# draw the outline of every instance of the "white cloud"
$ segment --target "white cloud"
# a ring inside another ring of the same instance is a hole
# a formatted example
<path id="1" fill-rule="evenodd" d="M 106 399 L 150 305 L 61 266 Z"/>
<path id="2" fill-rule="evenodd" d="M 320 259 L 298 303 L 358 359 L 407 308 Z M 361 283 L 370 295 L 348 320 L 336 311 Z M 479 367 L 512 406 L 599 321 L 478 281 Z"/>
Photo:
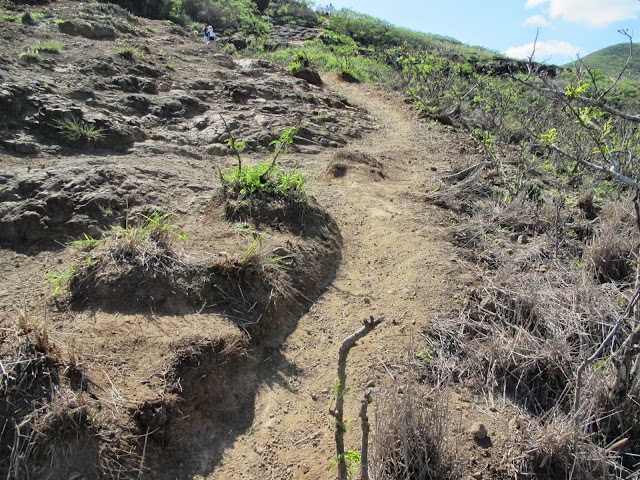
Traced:
<path id="1" fill-rule="evenodd" d="M 531 27 L 529 26 L 538 27 L 547 27 L 549 24 L 547 20 L 544 16 L 540 15 L 535 15 L 530 17 L 529 17 L 523 22 L 523 26 L 526 27 Z"/>
<path id="2" fill-rule="evenodd" d="M 587 52 L 583 49 L 575 46 L 567 42 L 558 40 L 551 40 L 547 41 L 538 41 L 535 45 L 535 60 L 540 61 L 544 61 L 552 57 L 565 59 L 574 58 L 578 54 L 583 55 Z M 534 43 L 532 42 L 525 45 L 512 47 L 506 50 L 504 54 L 510 57 L 522 59 L 527 59 L 531 54 L 534 48 Z"/>
<path id="3" fill-rule="evenodd" d="M 637 18 L 640 11 L 640 2 L 633 0 L 526 0 L 525 8 L 532 8 L 547 4 L 547 13 L 553 19 L 561 19 L 569 22 L 588 25 L 594 27 L 603 27 L 618 21 L 633 19 Z"/>

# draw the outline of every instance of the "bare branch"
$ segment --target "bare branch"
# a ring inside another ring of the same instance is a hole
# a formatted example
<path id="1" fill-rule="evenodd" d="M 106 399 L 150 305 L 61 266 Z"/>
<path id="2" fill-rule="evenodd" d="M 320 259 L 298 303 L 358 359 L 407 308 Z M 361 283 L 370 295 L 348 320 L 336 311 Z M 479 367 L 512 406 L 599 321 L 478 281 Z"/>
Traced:
<path id="1" fill-rule="evenodd" d="M 355 346 L 358 341 L 369 333 L 384 320 L 384 316 L 376 319 L 372 316 L 368 319 L 365 319 L 361 328 L 348 337 L 344 339 L 339 350 L 337 387 L 335 393 L 335 409 L 329 412 L 335 419 L 335 437 L 338 472 L 338 480 L 347 480 L 347 467 L 345 459 L 344 435 L 345 431 L 344 422 L 344 396 L 346 388 L 346 373 L 347 357 L 351 349 Z"/>
<path id="2" fill-rule="evenodd" d="M 372 397 L 373 388 L 369 388 L 365 393 L 361 402 L 361 406 L 359 416 L 361 420 L 362 432 L 361 455 L 361 480 L 369 480 L 368 463 L 368 450 L 370 426 L 369 419 L 367 414 L 368 406 L 372 401 L 371 395 Z"/>
<path id="3" fill-rule="evenodd" d="M 607 169 L 604 167 L 583 159 L 569 152 L 554 145 L 550 145 L 534 144 L 533 147 L 540 147 L 547 148 L 559 154 L 564 157 L 581 164 L 592 170 L 608 175 L 613 179 L 622 183 L 636 190 L 640 190 L 640 183 L 639 183 L 627 176 L 620 173 L 614 169 Z"/>

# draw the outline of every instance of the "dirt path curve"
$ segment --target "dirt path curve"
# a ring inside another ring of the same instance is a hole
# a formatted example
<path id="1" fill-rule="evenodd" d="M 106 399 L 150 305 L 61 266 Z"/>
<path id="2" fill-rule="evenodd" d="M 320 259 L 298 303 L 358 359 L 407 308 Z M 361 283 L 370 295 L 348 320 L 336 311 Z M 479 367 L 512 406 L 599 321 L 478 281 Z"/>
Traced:
<path id="1" fill-rule="evenodd" d="M 447 222 L 442 212 L 424 202 L 425 184 L 445 168 L 447 156 L 458 153 L 458 137 L 442 127 L 422 124 L 399 97 L 371 86 L 344 84 L 331 79 L 328 85 L 375 117 L 380 128 L 336 154 L 303 159 L 304 168 L 310 167 L 316 177 L 314 194 L 339 224 L 344 242 L 342 263 L 334 282 L 298 323 L 276 355 L 263 361 L 256 377 L 263 383 L 256 397 L 252 428 L 233 438 L 209 479 L 330 479 L 329 470 L 334 453 L 333 435 L 328 411 L 332 403 L 331 385 L 336 373 L 337 352 L 343 338 L 355 331 L 365 317 L 384 315 L 387 320 L 352 350 L 348 365 L 348 385 L 356 389 L 347 399 L 347 418 L 355 419 L 364 386 L 394 375 L 394 365 L 405 356 L 411 338 L 439 312 L 453 308 L 462 296 L 461 285 L 470 278 L 456 261 L 454 249 L 447 241 Z M 359 449 L 359 423 L 354 421 L 348 432 L 347 448 Z M 321 173 L 331 161 L 340 163 L 338 177 Z"/>

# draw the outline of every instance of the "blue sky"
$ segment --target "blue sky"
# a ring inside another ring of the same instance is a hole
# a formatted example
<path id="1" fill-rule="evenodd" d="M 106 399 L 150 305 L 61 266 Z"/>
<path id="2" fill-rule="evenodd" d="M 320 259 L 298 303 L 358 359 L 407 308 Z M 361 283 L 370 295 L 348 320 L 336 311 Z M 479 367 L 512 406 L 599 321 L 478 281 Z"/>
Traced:
<path id="1" fill-rule="evenodd" d="M 333 4 L 337 9 L 348 8 L 386 20 L 393 24 L 428 33 L 433 33 L 452 37 L 466 44 L 480 46 L 518 58 L 528 57 L 531 52 L 537 29 L 539 29 L 535 60 L 555 63 L 560 65 L 608 46 L 629 41 L 617 31 L 624 28 L 634 36 L 634 43 L 640 44 L 640 0 L 333 0 Z"/>

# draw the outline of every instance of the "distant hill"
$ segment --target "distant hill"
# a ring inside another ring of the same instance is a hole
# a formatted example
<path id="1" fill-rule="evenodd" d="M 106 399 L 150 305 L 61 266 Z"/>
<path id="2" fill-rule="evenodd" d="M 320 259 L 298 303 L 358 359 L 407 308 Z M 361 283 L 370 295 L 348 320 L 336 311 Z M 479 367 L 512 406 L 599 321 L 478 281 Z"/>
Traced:
<path id="1" fill-rule="evenodd" d="M 631 61 L 624 74 L 624 78 L 634 81 L 640 82 L 640 56 L 639 47 L 634 44 L 631 48 L 629 43 L 621 43 L 597 51 L 582 58 L 581 61 L 590 68 L 599 70 L 609 76 L 616 77 L 624 66 L 629 56 L 630 47 L 634 53 Z M 572 62 L 563 66 L 571 69 L 579 62 Z"/>

